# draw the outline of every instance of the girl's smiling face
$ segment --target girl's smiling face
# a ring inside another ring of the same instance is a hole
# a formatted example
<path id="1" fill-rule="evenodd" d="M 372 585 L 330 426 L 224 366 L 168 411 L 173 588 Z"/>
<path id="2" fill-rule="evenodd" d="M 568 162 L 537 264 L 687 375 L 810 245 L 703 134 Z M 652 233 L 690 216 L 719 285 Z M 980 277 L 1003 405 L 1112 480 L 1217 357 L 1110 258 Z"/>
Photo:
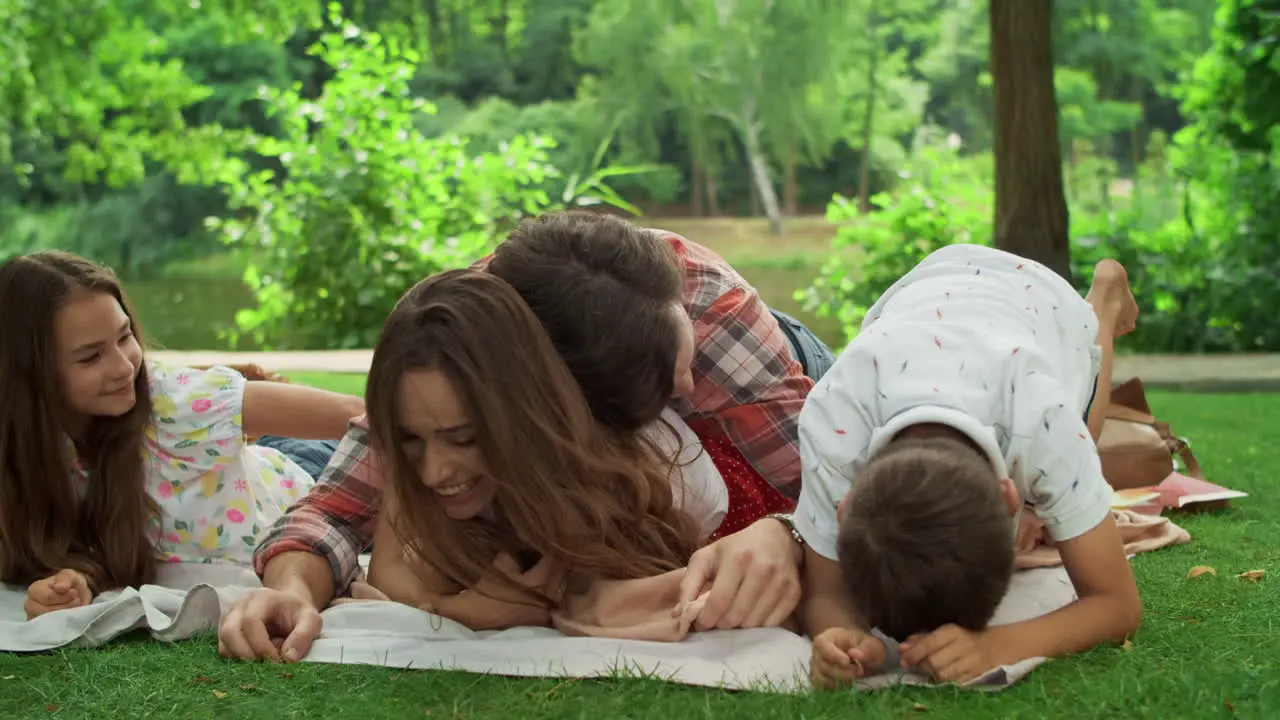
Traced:
<path id="1" fill-rule="evenodd" d="M 497 486 L 476 443 L 476 430 L 452 383 L 444 373 L 434 369 L 417 369 L 406 371 L 399 381 L 397 404 L 397 431 L 404 454 L 416 471 L 423 486 L 431 490 L 446 515 L 453 520 L 467 520 L 475 517 L 493 502 Z"/>
<path id="2" fill-rule="evenodd" d="M 57 360 L 64 401 L 73 418 L 82 420 L 91 417 L 119 417 L 129 412 L 137 402 L 135 383 L 143 361 L 143 351 L 133 332 L 132 323 L 118 301 L 110 294 L 103 292 L 87 292 L 73 297 L 56 312 L 54 326 Z"/>

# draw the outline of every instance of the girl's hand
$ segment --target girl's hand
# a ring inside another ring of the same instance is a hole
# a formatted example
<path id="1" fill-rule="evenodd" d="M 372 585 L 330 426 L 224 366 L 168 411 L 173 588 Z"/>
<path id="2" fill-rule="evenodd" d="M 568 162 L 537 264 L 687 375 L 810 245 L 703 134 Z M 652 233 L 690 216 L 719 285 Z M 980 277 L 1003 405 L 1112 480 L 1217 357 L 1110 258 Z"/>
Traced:
<path id="1" fill-rule="evenodd" d="M 93 596 L 86 577 L 78 571 L 71 569 L 64 569 L 51 576 L 32 583 L 28 588 L 24 609 L 29 620 L 53 611 L 85 606 L 91 603 Z"/>

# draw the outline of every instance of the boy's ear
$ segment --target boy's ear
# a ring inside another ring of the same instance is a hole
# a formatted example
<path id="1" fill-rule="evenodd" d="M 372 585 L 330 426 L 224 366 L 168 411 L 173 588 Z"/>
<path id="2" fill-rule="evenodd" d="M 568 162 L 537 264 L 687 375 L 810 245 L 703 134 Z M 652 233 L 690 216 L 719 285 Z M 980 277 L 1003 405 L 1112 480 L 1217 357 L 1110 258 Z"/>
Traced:
<path id="1" fill-rule="evenodd" d="M 1019 493 L 1013 481 L 1009 478 L 1003 478 L 999 480 L 1001 493 L 1008 507 L 1010 516 L 1016 515 L 1022 503 Z"/>

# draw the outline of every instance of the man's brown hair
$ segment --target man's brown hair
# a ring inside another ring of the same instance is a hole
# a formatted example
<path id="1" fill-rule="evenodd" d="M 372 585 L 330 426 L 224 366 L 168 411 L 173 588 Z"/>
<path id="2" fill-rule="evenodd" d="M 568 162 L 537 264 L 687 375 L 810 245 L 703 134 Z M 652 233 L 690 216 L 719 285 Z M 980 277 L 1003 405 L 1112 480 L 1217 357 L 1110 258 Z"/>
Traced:
<path id="1" fill-rule="evenodd" d="M 73 254 L 49 251 L 12 258 L 0 266 L 0 460 L 0 581 L 25 584 L 68 568 L 82 572 L 96 591 L 151 582 L 155 571 L 154 550 L 147 537 L 148 528 L 160 511 L 146 489 L 142 438 L 151 421 L 152 406 L 146 367 L 140 368 L 135 381 L 136 404 L 121 417 L 93 417 L 83 437 L 75 439 L 80 463 L 89 470 L 89 483 L 82 497 L 76 493 L 63 418 L 64 399 L 54 327 L 57 312 L 68 302 L 91 292 L 112 295 L 133 323 L 132 330 L 141 342 L 141 329 L 113 272 Z"/>
<path id="2" fill-rule="evenodd" d="M 989 458 L 974 446 L 946 437 L 898 438 L 876 455 L 858 475 L 844 509 L 838 539 L 838 557 L 849 600 L 868 625 L 900 641 L 917 632 L 930 632 L 949 622 L 973 631 L 984 629 L 1007 591 L 1014 565 L 1013 528 L 1009 510 Z"/>
<path id="3" fill-rule="evenodd" d="M 638 434 L 610 429 L 595 420 L 581 391 L 532 312 L 510 286 L 492 274 L 455 269 L 421 281 L 402 298 L 388 318 L 374 351 L 367 387 L 368 423 L 379 466 L 399 510 L 395 531 L 416 556 L 462 587 L 472 588 L 490 572 L 498 553 L 548 558 L 584 578 L 632 579 L 656 575 L 684 566 L 698 545 L 700 530 L 693 518 L 676 507 L 672 486 L 673 462 L 659 456 L 654 446 Z M 451 382 L 476 432 L 475 442 L 497 487 L 494 502 L 498 521 L 449 519 L 404 452 L 397 422 L 401 377 L 412 370 L 437 370 Z M 512 582 L 510 587 L 536 602 L 555 605 L 556 598 L 541 597 Z"/>
<path id="4" fill-rule="evenodd" d="M 683 302 L 685 277 L 683 264 L 671 245 L 658 233 L 640 228 L 616 216 L 577 211 L 547 214 L 521 223 L 496 249 L 487 270 L 512 286 L 533 312 L 581 388 L 596 419 L 617 430 L 634 431 L 656 419 L 671 398 L 680 336 L 675 313 Z"/>

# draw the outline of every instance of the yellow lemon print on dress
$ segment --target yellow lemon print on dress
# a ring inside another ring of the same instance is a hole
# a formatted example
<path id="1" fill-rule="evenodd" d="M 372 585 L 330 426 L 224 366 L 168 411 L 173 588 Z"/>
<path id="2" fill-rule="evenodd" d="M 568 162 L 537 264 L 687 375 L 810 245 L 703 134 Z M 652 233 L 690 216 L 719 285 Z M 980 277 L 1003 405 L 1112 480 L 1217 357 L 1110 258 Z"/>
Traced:
<path id="1" fill-rule="evenodd" d="M 200 479 L 202 497 L 212 498 L 221 490 L 223 486 L 221 482 L 221 473 L 216 471 L 205 473 Z"/>
<path id="2" fill-rule="evenodd" d="M 198 442 L 205 440 L 210 436 L 210 428 L 207 426 L 203 426 L 192 430 L 184 434 L 184 439 Z"/>
<path id="3" fill-rule="evenodd" d="M 210 524 L 202 534 L 200 542 L 200 549 L 208 551 L 216 550 L 219 546 L 221 524 Z"/>
<path id="4" fill-rule="evenodd" d="M 152 408 L 155 415 L 167 418 L 171 418 L 177 412 L 177 405 L 171 398 L 166 395 L 157 393 L 152 399 Z"/>

